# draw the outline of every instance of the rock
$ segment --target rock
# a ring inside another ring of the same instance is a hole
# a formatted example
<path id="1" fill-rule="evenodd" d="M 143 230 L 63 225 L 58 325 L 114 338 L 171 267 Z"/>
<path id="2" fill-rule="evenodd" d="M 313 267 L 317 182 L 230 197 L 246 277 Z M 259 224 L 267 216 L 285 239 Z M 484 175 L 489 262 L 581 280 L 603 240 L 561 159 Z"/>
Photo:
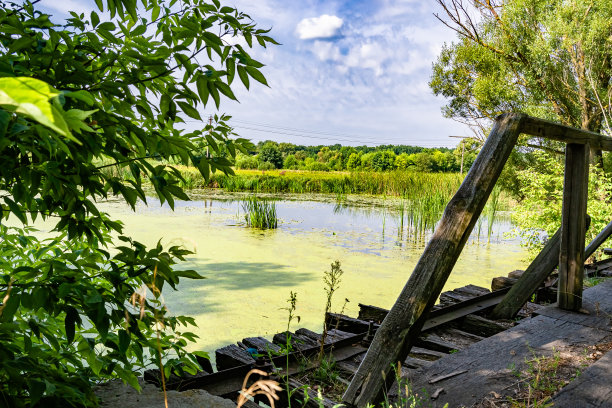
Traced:
<path id="1" fill-rule="evenodd" d="M 142 389 L 140 393 L 131 387 L 123 384 L 120 380 L 113 380 L 107 383 L 95 387 L 94 392 L 100 401 L 100 408 L 165 408 L 163 391 L 151 384 L 145 383 L 143 379 L 139 377 L 139 382 Z M 190 390 L 182 392 L 172 391 L 167 392 L 169 405 L 173 408 L 235 408 L 235 403 L 230 400 L 214 396 L 203 390 Z"/>

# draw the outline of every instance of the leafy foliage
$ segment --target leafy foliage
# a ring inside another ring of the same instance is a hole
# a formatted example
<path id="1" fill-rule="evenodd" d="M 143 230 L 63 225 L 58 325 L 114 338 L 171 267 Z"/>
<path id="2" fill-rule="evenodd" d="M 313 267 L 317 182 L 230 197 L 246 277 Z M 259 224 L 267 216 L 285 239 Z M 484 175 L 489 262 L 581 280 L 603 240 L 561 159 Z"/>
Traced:
<path id="1" fill-rule="evenodd" d="M 98 210 L 95 202 L 119 195 L 133 207 L 139 199 L 146 202 L 145 180 L 162 202 L 188 198 L 179 185 L 183 177 L 169 162 L 195 166 L 207 181 L 216 170 L 230 175 L 233 156 L 254 147 L 245 139 L 235 138 L 225 115 L 215 115 L 214 121 L 191 133 L 180 129 L 185 118 L 200 119 L 200 107 L 210 104 L 219 107 L 222 98 L 236 99 L 231 87 L 236 73 L 245 87 L 253 86 L 250 79 L 267 84 L 259 69 L 264 66 L 250 56 L 242 45 L 275 43 L 266 30 L 258 29 L 248 15 L 214 1 L 96 0 L 97 9 L 87 15 L 74 13 L 62 24 L 53 23 L 50 16 L 36 9 L 36 1 L 22 4 L 2 3 L 0 14 L 0 242 L 0 406 L 71 406 L 96 405 L 90 384 L 101 379 L 118 377 L 137 388 L 134 371 L 149 365 L 152 359 L 164 360 L 166 375 L 173 369 L 194 372 L 199 368 L 194 357 L 185 353 L 184 346 L 196 336 L 182 328 L 195 322 L 190 318 L 168 316 L 160 294 L 165 285 L 175 288 L 181 278 L 201 278 L 196 271 L 174 269 L 174 265 L 189 253 L 179 247 L 163 248 L 160 244 L 150 249 L 122 234 L 122 225 Z M 15 228 L 5 224 L 33 222 L 40 218 L 55 225 L 51 239 L 43 239 L 29 227 Z"/>

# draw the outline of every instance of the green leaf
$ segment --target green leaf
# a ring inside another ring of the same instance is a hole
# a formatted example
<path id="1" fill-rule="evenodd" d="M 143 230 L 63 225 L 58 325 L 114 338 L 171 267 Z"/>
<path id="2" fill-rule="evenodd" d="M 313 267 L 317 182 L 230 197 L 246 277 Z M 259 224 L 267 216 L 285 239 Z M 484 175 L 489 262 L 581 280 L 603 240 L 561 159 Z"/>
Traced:
<path id="1" fill-rule="evenodd" d="M 233 81 L 235 74 L 236 69 L 235 68 L 235 60 L 231 58 L 230 58 L 226 60 L 227 76 L 227 81 L 230 86 Z"/>
<path id="2" fill-rule="evenodd" d="M 237 68 L 238 73 L 241 80 L 246 88 L 249 89 L 250 82 L 249 79 L 247 72 L 244 66 L 240 65 L 238 65 Z"/>
<path id="3" fill-rule="evenodd" d="M 255 68 L 251 66 L 246 66 L 245 68 L 249 75 L 256 80 L 261 83 L 267 86 L 268 86 L 268 84 L 265 78 L 261 72 Z"/>
<path id="4" fill-rule="evenodd" d="M 203 104 L 206 105 L 210 93 L 209 92 L 207 85 L 208 82 L 204 75 L 199 75 L 196 82 L 198 93 Z"/>
<path id="5" fill-rule="evenodd" d="M 98 14 L 94 11 L 92 11 L 90 15 L 91 22 L 94 29 L 99 23 L 100 21 Z"/>
<path id="6" fill-rule="evenodd" d="M 207 83 L 207 87 L 215 102 L 215 104 L 217 108 L 218 109 L 220 105 L 220 96 L 218 91 L 216 87 L 216 82 L 210 81 L 208 82 Z"/>
<path id="7" fill-rule="evenodd" d="M 7 322 L 11 321 L 20 304 L 20 295 L 16 291 L 12 291 L 9 295 L 8 299 L 6 301 L 3 305 L 2 313 L 0 316 L 0 322 Z M 3 299 L 6 295 L 6 293 L 3 293 Z"/>
<path id="8" fill-rule="evenodd" d="M 95 0 L 95 2 L 99 10 L 99 11 L 103 12 L 104 10 L 103 5 L 103 1 L 101 0 Z"/>
<path id="9" fill-rule="evenodd" d="M 178 101 L 177 103 L 183 112 L 189 116 L 190 117 L 197 120 L 202 120 L 200 115 L 198 111 L 187 103 L 186 102 Z"/>
<path id="10" fill-rule="evenodd" d="M 118 333 L 119 341 L 118 345 L 119 349 L 119 352 L 124 353 L 126 352 L 130 343 L 131 339 L 131 337 L 129 333 L 125 330 L 121 329 Z"/>
<path id="11" fill-rule="evenodd" d="M 177 270 L 179 271 L 175 271 L 175 274 L 180 277 L 183 277 L 193 279 L 207 279 L 194 270 Z"/>
<path id="12" fill-rule="evenodd" d="M 60 94 L 59 91 L 44 82 L 34 78 L 22 77 L 6 77 L 0 79 L 0 106 L 25 116 L 39 123 L 52 129 L 58 133 L 80 144 L 78 140 L 73 137 L 59 110 L 50 103 L 50 99 Z"/>
<path id="13" fill-rule="evenodd" d="M 66 311 L 65 321 L 64 322 L 67 341 L 70 345 L 73 341 L 75 336 L 75 324 L 79 319 L 79 315 L 77 311 L 74 307 L 68 307 Z"/>
<path id="14" fill-rule="evenodd" d="M 231 99 L 236 100 L 238 100 L 237 99 L 231 89 L 228 85 L 220 81 L 219 81 L 215 83 L 219 91 Z"/>
<path id="15" fill-rule="evenodd" d="M 110 22 L 104 22 L 98 26 L 98 30 L 113 31 L 117 28 L 116 27 L 114 23 Z"/>

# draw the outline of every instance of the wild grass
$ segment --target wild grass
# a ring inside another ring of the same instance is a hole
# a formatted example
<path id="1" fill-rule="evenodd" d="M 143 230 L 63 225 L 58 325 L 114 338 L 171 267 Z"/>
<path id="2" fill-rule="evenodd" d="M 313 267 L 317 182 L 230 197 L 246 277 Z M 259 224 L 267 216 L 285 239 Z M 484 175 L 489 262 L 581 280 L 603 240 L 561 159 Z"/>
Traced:
<path id="1" fill-rule="evenodd" d="M 245 213 L 245 220 L 248 227 L 264 229 L 275 229 L 278 225 L 278 221 L 276 213 L 276 206 L 274 202 L 263 200 L 255 196 L 251 196 L 242 202 L 242 208 Z"/>

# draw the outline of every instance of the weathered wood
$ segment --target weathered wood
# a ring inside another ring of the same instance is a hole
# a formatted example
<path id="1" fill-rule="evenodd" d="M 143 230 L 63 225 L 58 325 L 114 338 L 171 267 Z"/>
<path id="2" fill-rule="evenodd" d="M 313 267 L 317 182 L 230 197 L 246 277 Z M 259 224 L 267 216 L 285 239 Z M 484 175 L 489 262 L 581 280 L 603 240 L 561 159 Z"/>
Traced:
<path id="1" fill-rule="evenodd" d="M 262 337 L 251 337 L 242 339 L 242 343 L 249 347 L 257 349 L 259 353 L 266 355 L 270 353 L 275 356 L 281 349 L 281 347 L 277 345 Z"/>
<path id="2" fill-rule="evenodd" d="M 333 313 L 328 313 L 326 316 L 326 323 L 329 327 L 338 329 L 342 331 L 356 334 L 365 333 L 368 331 L 369 323 L 360 319 L 351 318 L 347 316 L 341 314 Z"/>
<path id="3" fill-rule="evenodd" d="M 447 341 L 443 339 L 439 336 L 433 333 L 429 334 L 423 335 L 416 340 L 415 345 L 420 347 L 445 353 L 450 353 L 457 350 L 461 349 L 462 347 L 454 343 Z"/>
<path id="4" fill-rule="evenodd" d="M 359 311 L 358 318 L 365 321 L 369 321 L 370 320 L 380 324 L 384 319 L 389 310 L 378 307 L 369 305 L 365 305 L 360 303 L 359 306 Z"/>
<path id="5" fill-rule="evenodd" d="M 510 319 L 514 317 L 531 296 L 542 284 L 559 263 L 561 229 L 559 229 L 547 243 L 543 249 L 531 263 L 527 269 L 518 280 L 511 288 L 502 301 L 495 307 L 490 316 L 495 319 Z"/>
<path id="6" fill-rule="evenodd" d="M 612 221 L 607 226 L 603 228 L 601 232 L 593 239 L 585 249 L 584 260 L 588 259 L 612 234 Z M 602 251 L 606 254 L 606 250 L 610 248 L 607 248 Z M 612 249 L 609 250 L 612 252 Z"/>
<path id="7" fill-rule="evenodd" d="M 608 351 L 605 355 L 592 365 L 582 372 L 578 378 L 574 380 L 553 397 L 552 401 L 554 406 L 561 407 L 601 408 L 612 407 L 612 389 L 610 386 L 610 380 L 612 377 L 612 351 Z"/>
<path id="8" fill-rule="evenodd" d="M 612 151 L 612 138 L 596 133 L 566 126 L 547 120 L 531 117 L 526 117 L 522 125 L 521 132 L 531 135 L 573 144 L 582 144 L 590 145 L 592 148 L 607 151 Z"/>
<path id="9" fill-rule="evenodd" d="M 415 346 L 411 348 L 409 355 L 411 357 L 430 361 L 434 361 L 449 354 L 447 353 L 441 352 Z"/>
<path id="10" fill-rule="evenodd" d="M 587 195 L 588 185 L 589 153 L 589 145 L 571 143 L 566 146 L 566 154 L 562 214 L 561 237 L 559 263 L 558 304 L 561 309 L 578 311 L 582 305 L 582 293 L 584 269 L 584 258 Z"/>
<path id="11" fill-rule="evenodd" d="M 460 346 L 461 347 L 457 349 L 466 348 L 484 339 L 484 337 L 480 336 L 470 333 L 462 331 L 462 330 L 450 327 L 445 327 L 436 330 L 436 334 L 440 336 L 442 339 Z"/>
<path id="12" fill-rule="evenodd" d="M 523 270 L 515 270 L 509 273 L 508 272 L 508 277 L 513 279 L 517 279 L 517 280 L 522 277 L 522 275 L 526 272 Z"/>
<path id="13" fill-rule="evenodd" d="M 440 296 L 440 303 L 449 305 L 452 304 L 467 301 L 475 296 L 453 291 L 449 291 L 443 292 Z"/>
<path id="14" fill-rule="evenodd" d="M 506 330 L 512 326 L 509 324 L 504 324 L 476 315 L 467 315 L 457 323 L 461 330 L 484 337 L 489 337 Z"/>
<path id="15" fill-rule="evenodd" d="M 343 397 L 348 404 L 364 407 L 381 399 L 385 388 L 390 388 L 393 377 L 390 372 L 393 364 L 406 358 L 426 319 L 429 311 L 435 302 L 472 231 L 475 224 L 515 144 L 525 116 L 521 114 L 505 114 L 497 118 L 493 129 L 458 191 L 448 204 L 442 218 L 425 250 L 398 299 L 378 330 L 365 358 Z"/>
<path id="16" fill-rule="evenodd" d="M 519 279 L 508 278 L 510 277 L 499 276 L 501 277 L 496 277 L 492 279 L 491 284 L 491 289 L 494 291 L 513 286 L 518 280 Z"/>
<path id="17" fill-rule="evenodd" d="M 412 356 L 408 356 L 404 361 L 402 364 L 405 367 L 411 369 L 419 369 L 423 368 L 428 367 L 432 364 L 434 360 L 430 360 L 413 357 Z"/>
<path id="18" fill-rule="evenodd" d="M 245 350 L 241 348 L 234 344 L 232 344 L 216 350 L 215 353 L 216 361 L 216 365 L 218 370 L 223 370 L 234 367 L 246 364 L 251 364 L 255 362 L 254 358 Z"/>
<path id="19" fill-rule="evenodd" d="M 579 313 L 567 312 L 552 306 L 546 310 L 556 313 L 554 318 L 543 315 L 524 320 L 518 325 L 504 332 L 481 341 L 464 350 L 436 361 L 429 367 L 409 372 L 407 380 L 412 381 L 412 389 L 421 391 L 424 387 L 429 396 L 439 387 L 444 387 L 445 391 L 437 401 L 431 403 L 431 407 L 443 407 L 447 402 L 450 407 L 479 406 L 485 397 L 490 397 L 490 393 L 494 392 L 502 396 L 516 398 L 512 385 L 517 384 L 516 372 L 527 368 L 527 362 L 535 357 L 551 357 L 558 353 L 572 352 L 579 353 L 588 344 L 597 344 L 610 341 L 612 337 L 609 324 L 601 328 L 592 326 L 590 321 L 577 322 L 576 318 L 585 316 Z M 600 316 L 612 315 L 612 299 L 609 295 L 612 288 L 612 280 L 584 290 L 584 305 L 600 304 Z M 429 380 L 450 373 L 467 369 L 468 373 L 429 385 Z M 560 407 L 583 407 L 579 404 L 554 404 Z M 604 384 L 609 391 L 609 375 Z"/>
<path id="20" fill-rule="evenodd" d="M 280 346 L 285 346 L 289 343 L 292 348 L 296 350 L 303 350 L 311 348 L 319 345 L 320 343 L 316 340 L 314 340 L 306 336 L 295 333 L 287 332 L 282 332 L 274 335 L 272 342 Z M 289 336 L 290 341 L 287 340 Z"/>
<path id="21" fill-rule="evenodd" d="M 462 287 L 456 288 L 452 291 L 459 293 L 462 293 L 468 295 L 470 295 L 470 297 L 474 297 L 481 296 L 487 294 L 491 292 L 489 289 L 471 284 Z"/>

